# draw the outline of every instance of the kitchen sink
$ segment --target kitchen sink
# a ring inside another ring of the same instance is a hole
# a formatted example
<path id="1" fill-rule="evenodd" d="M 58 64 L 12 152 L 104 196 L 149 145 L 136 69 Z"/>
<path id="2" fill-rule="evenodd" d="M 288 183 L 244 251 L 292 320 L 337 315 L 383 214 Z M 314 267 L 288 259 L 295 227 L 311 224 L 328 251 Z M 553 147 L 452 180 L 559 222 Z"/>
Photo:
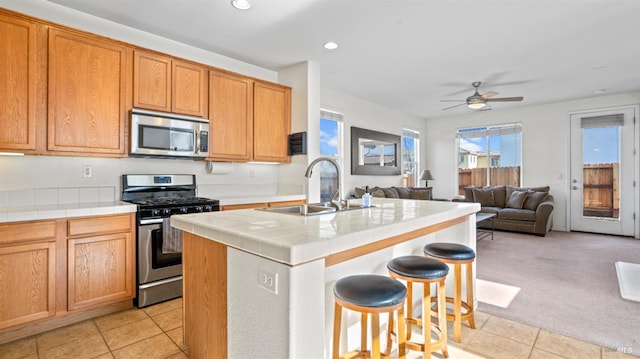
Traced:
<path id="1" fill-rule="evenodd" d="M 297 215 L 308 216 L 325 214 L 334 213 L 338 212 L 336 208 L 326 203 L 319 203 L 317 204 L 307 204 L 288 206 L 278 207 L 274 207 L 258 208 L 257 210 L 269 212 L 286 214 L 293 215 Z M 352 206 L 344 207 L 341 211 L 346 211 L 365 208 L 360 205 L 350 205 Z"/>

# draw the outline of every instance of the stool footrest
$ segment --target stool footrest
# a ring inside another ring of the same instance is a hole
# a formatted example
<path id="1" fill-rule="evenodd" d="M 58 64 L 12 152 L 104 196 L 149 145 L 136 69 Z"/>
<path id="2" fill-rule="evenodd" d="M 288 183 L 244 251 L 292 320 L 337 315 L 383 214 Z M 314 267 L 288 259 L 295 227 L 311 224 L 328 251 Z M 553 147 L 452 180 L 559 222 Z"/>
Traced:
<path id="1" fill-rule="evenodd" d="M 461 307 L 466 311 L 463 313 L 461 313 L 461 321 L 468 321 L 473 319 L 474 311 L 472 307 L 468 304 L 462 300 Z M 447 312 L 446 317 L 448 321 L 455 321 L 455 315 Z M 450 297 L 446 297 L 447 303 L 454 304 L 454 298 Z M 475 323 L 470 321 L 471 328 L 475 330 Z M 436 303 L 436 298 L 432 296 L 431 301 L 432 303 Z M 437 306 L 433 306 L 433 312 L 437 313 Z"/>

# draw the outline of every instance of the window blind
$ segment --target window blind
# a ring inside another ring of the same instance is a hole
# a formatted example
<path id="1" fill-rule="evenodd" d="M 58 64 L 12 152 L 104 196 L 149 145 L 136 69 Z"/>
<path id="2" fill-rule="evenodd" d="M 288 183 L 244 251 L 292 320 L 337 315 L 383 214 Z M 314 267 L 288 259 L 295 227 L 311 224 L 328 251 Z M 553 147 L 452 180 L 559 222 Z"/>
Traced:
<path id="1" fill-rule="evenodd" d="M 590 128 L 613 127 L 618 126 L 622 127 L 624 123 L 624 114 L 614 114 L 610 115 L 599 116 L 587 117 L 581 117 L 581 128 Z"/>
<path id="2" fill-rule="evenodd" d="M 456 134 L 456 138 L 472 138 L 488 136 L 501 135 L 517 134 L 522 132 L 522 128 L 520 124 L 511 124 L 509 125 L 496 126 L 479 128 L 459 129 Z"/>
<path id="3" fill-rule="evenodd" d="M 414 130 L 408 129 L 403 129 L 403 133 L 402 136 L 405 137 L 415 138 L 418 139 L 419 137 L 419 132 Z"/>
<path id="4" fill-rule="evenodd" d="M 320 118 L 330 120 L 343 122 L 344 114 L 333 111 L 324 109 L 320 109 Z"/>

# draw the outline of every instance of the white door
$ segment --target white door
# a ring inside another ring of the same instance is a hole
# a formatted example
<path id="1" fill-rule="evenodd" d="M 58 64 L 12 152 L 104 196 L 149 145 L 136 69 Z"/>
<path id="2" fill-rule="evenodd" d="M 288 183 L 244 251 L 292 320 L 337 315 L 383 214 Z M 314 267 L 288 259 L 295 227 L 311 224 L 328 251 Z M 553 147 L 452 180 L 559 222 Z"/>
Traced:
<path id="1" fill-rule="evenodd" d="M 570 226 L 571 231 L 579 231 L 629 236 L 634 236 L 634 221 L 636 209 L 634 198 L 634 174 L 635 170 L 634 157 L 634 118 L 637 107 L 623 107 L 614 109 L 596 110 L 570 114 L 571 129 Z"/>

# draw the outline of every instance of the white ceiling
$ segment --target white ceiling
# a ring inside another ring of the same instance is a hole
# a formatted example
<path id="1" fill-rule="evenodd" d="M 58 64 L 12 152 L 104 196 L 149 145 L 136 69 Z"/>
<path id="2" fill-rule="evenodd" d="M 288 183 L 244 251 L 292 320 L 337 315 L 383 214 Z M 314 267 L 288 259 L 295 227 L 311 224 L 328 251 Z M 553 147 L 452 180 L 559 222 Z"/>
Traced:
<path id="1" fill-rule="evenodd" d="M 299 62 L 310 61 L 320 64 L 322 86 L 339 91 L 423 118 L 430 118 L 466 113 L 472 111 L 464 106 L 445 111 L 441 110 L 456 103 L 439 101 L 443 99 L 464 99 L 474 93 L 470 82 L 483 81 L 480 93 L 491 91 L 499 93 L 498 97 L 524 96 L 524 102 L 491 104 L 493 110 L 598 96 L 594 91 L 605 90 L 604 95 L 640 91 L 640 0 L 251 0 L 253 7 L 246 11 L 236 10 L 225 0 L 48 0 L 71 8 L 275 71 Z M 323 50 L 322 44 L 329 40 L 337 42 L 340 48 L 332 51 Z"/>

